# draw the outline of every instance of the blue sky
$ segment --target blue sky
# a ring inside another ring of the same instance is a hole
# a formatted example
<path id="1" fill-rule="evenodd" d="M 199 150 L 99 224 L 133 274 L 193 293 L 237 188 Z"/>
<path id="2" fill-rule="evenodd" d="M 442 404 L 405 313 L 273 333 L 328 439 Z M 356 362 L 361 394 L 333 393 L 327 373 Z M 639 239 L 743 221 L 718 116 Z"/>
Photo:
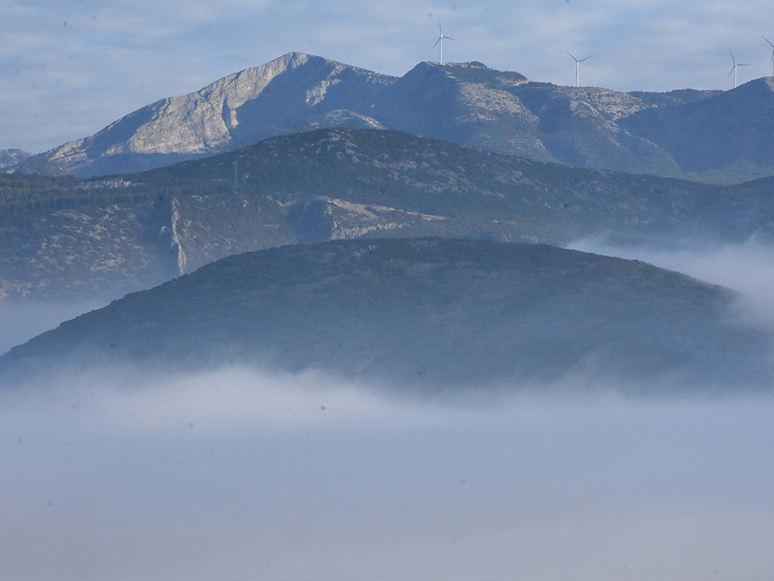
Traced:
<path id="1" fill-rule="evenodd" d="M 611 1 L 601 2 L 559 1 L 555 2 L 313 1 L 168 1 L 25 1 L 0 1 L 0 148 L 18 147 L 35 153 L 92 133 L 133 110 L 161 98 L 194 91 L 227 74 L 264 63 L 290 51 L 304 51 L 388 74 L 401 75 L 423 60 L 437 60 L 437 20 L 442 19 L 445 32 L 458 40 L 445 44 L 446 61 L 479 61 L 495 68 L 520 71 L 531 79 L 569 85 L 574 81 L 574 66 L 566 50 L 580 57 L 595 55 L 583 67 L 581 83 L 621 90 L 667 90 L 686 87 L 719 89 L 731 87 L 729 50 L 751 67 L 740 69 L 740 83 L 768 74 L 771 51 L 761 35 L 774 39 L 774 2 Z"/>

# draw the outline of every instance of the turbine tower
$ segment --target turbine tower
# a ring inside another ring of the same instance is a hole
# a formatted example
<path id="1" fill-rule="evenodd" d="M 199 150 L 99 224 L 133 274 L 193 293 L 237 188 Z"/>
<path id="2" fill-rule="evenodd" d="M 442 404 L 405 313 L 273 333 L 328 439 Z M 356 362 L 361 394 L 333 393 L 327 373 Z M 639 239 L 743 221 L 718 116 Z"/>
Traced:
<path id="1" fill-rule="evenodd" d="M 737 71 L 738 67 L 743 66 L 750 66 L 752 65 L 737 62 L 732 52 L 729 51 L 734 64 L 728 76 L 732 74 L 734 75 L 734 88 L 737 88 Z"/>
<path id="2" fill-rule="evenodd" d="M 771 64 L 772 68 L 772 77 L 774 77 L 774 44 L 770 41 L 764 36 L 764 39 L 772 48 Z"/>
<path id="3" fill-rule="evenodd" d="M 439 19 L 439 36 L 435 44 L 433 45 L 434 47 L 440 43 L 440 64 L 443 65 L 443 43 L 444 39 L 452 40 L 456 40 L 456 39 L 444 35 L 442 29 L 441 23 Z"/>
<path id="4" fill-rule="evenodd" d="M 566 51 L 569 56 L 575 61 L 576 65 L 576 87 L 579 87 L 579 77 L 580 63 L 591 58 L 592 58 L 593 55 L 584 58 L 579 60 L 580 59 L 575 58 L 572 54 L 567 51 Z"/>

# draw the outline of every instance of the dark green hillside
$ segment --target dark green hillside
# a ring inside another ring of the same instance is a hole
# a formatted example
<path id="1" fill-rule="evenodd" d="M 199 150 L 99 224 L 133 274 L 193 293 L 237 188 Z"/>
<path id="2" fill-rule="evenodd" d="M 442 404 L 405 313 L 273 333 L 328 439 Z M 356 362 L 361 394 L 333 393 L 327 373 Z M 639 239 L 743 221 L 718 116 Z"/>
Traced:
<path id="1" fill-rule="evenodd" d="M 652 106 L 662 107 L 672 105 L 680 105 L 695 102 L 722 94 L 722 90 L 707 90 L 685 89 L 680 89 L 661 93 L 657 92 L 633 91 L 628 94 L 635 97 Z"/>
<path id="2" fill-rule="evenodd" d="M 663 178 L 586 170 L 500 155 L 393 131 L 331 129 L 278 137 L 229 154 L 185 163 L 131 176 L 135 189 L 158 193 L 209 192 L 225 196 L 273 198 L 282 206 L 295 208 L 315 202 L 323 202 L 307 209 L 310 222 L 316 208 L 323 222 L 350 203 L 362 210 L 385 208 L 436 218 L 436 233 L 493 236 L 508 239 L 565 243 L 582 236 L 605 233 L 621 236 L 675 238 L 691 233 L 715 237 L 745 238 L 755 231 L 769 228 L 774 204 L 767 191 L 753 187 L 734 189 Z M 368 234 L 386 234 L 390 228 L 376 228 Z M 238 181 L 234 189 L 234 162 L 238 168 Z"/>
<path id="3" fill-rule="evenodd" d="M 33 174 L 10 173 L 12 174 L 0 174 L 0 210 L 4 213 L 24 212 L 56 207 L 70 207 L 87 205 L 142 202 L 151 199 L 154 193 L 147 189 L 140 191 L 128 182 L 121 180 L 103 180 L 86 182 L 71 176 L 63 176 L 57 177 Z"/>
<path id="4" fill-rule="evenodd" d="M 53 177 L 13 173 L 0 175 L 0 299 L 27 299 L 31 298 L 82 299 L 105 294 L 109 296 L 154 285 L 178 274 L 178 247 L 173 238 L 170 219 L 174 203 L 172 199 L 147 189 L 141 190 L 121 180 L 87 182 L 71 177 Z"/>

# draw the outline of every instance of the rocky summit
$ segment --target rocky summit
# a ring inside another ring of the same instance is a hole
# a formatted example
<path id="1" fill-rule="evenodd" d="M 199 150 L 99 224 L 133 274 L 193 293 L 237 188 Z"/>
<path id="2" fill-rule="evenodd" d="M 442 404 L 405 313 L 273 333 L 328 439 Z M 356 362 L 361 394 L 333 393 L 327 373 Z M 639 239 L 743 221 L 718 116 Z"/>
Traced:
<path id="1" fill-rule="evenodd" d="M 511 385 L 559 380 L 568 374 L 595 380 L 623 380 L 628 389 L 636 389 L 638 379 L 665 390 L 676 377 L 681 385 L 745 387 L 769 375 L 765 334 L 734 325 L 730 315 L 733 293 L 647 264 L 540 245 L 430 239 L 353 240 L 289 246 L 232 256 L 147 291 L 131 294 L 103 308 L 80 316 L 13 349 L 0 360 L 0 375 L 7 383 L 66 366 L 126 364 L 177 371 L 213 369 L 236 364 L 286 371 L 320 370 L 355 379 L 438 390 L 466 386 Z"/>
<path id="2" fill-rule="evenodd" d="M 127 115 L 92 136 L 70 142 L 28 159 L 19 158 L 13 166 L 23 171 L 56 175 L 71 174 L 87 177 L 140 171 L 237 149 L 269 137 L 327 127 L 374 128 L 394 129 L 510 155 L 580 167 L 731 183 L 774 174 L 770 152 L 774 133 L 774 98 L 767 79 L 756 80 L 729 92 L 680 90 L 667 93 L 624 93 L 600 88 L 559 86 L 531 80 L 516 72 L 492 70 L 481 63 L 421 63 L 400 78 L 383 75 L 304 53 L 290 53 L 266 64 L 224 77 L 195 93 L 164 99 Z"/>
<path id="3" fill-rule="evenodd" d="M 377 123 L 354 112 L 365 101 L 371 101 L 380 87 L 393 82 L 393 78 L 302 53 L 290 53 L 267 64 L 226 76 L 195 93 L 161 100 L 129 114 L 92 136 L 65 144 L 27 161 L 22 168 L 39 173 L 71 173 L 88 176 L 143 170 L 241 147 L 271 136 L 323 126 L 345 126 L 378 127 Z"/>

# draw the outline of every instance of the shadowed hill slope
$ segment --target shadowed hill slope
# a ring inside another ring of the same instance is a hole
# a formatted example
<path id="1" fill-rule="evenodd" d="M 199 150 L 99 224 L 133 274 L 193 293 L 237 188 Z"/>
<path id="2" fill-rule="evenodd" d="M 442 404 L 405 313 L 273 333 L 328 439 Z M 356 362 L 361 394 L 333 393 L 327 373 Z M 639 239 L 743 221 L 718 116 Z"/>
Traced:
<path id="1" fill-rule="evenodd" d="M 752 80 L 736 88 L 705 99 L 642 110 L 622 120 L 620 124 L 629 131 L 646 138 L 668 153 L 686 173 L 711 179 L 725 173 L 731 181 L 735 176 L 739 181 L 774 174 L 774 76 Z"/>
<path id="2" fill-rule="evenodd" d="M 321 369 L 348 377 L 438 389 L 495 382 L 552 381 L 570 373 L 627 380 L 677 378 L 685 385 L 740 385 L 765 378 L 769 368 L 765 358 L 767 336 L 729 323 L 730 292 L 647 264 L 540 245 L 437 239 L 394 239 L 341 241 L 284 247 L 229 257 L 148 291 L 131 294 L 102 309 L 81 316 L 10 351 L 0 362 L 6 379 L 64 365 L 137 364 L 163 370 L 198 370 L 240 363 L 287 371 Z"/>

